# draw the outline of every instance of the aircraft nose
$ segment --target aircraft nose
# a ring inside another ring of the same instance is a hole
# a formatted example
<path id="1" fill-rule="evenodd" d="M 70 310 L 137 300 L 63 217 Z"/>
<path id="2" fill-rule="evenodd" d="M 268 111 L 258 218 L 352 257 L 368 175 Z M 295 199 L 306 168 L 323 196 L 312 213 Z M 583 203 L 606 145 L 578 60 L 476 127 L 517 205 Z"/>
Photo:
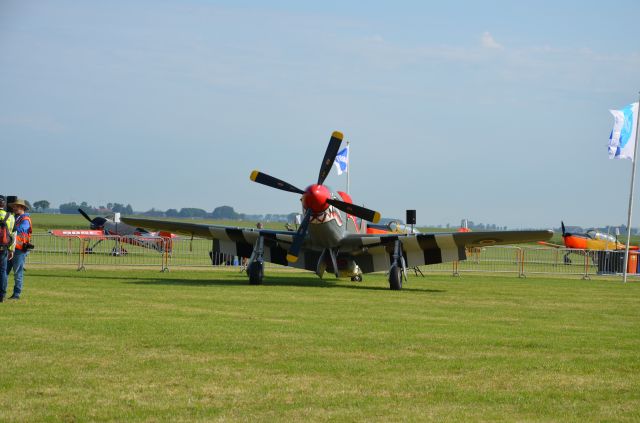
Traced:
<path id="1" fill-rule="evenodd" d="M 104 226 L 107 220 L 103 217 L 98 216 L 91 221 L 91 229 L 102 229 Z"/>
<path id="2" fill-rule="evenodd" d="M 327 201 L 331 196 L 330 192 L 324 185 L 315 184 L 307 187 L 303 196 L 303 206 L 307 209 L 311 209 L 315 213 L 319 213 L 327 209 L 328 207 Z"/>

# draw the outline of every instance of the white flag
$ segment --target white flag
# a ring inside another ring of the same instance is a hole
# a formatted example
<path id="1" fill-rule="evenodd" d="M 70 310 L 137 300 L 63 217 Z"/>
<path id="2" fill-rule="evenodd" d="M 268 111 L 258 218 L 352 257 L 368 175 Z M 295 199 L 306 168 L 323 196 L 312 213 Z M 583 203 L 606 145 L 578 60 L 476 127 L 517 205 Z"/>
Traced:
<path id="1" fill-rule="evenodd" d="M 335 159 L 334 164 L 337 170 L 337 174 L 340 175 L 345 172 L 348 172 L 349 158 L 349 146 L 347 145 L 346 147 L 339 151 Z"/>
<path id="2" fill-rule="evenodd" d="M 614 118 L 614 125 L 610 135 L 608 148 L 610 159 L 629 159 L 633 160 L 635 145 L 637 126 L 638 101 L 629 105 L 620 110 L 610 110 Z"/>

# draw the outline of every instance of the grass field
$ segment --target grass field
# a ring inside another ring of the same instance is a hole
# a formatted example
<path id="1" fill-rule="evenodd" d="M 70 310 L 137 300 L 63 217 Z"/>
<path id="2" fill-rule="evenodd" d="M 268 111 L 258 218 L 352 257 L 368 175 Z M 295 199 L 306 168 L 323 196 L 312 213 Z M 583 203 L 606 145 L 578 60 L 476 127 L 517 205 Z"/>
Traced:
<path id="1" fill-rule="evenodd" d="M 417 421 L 640 421 L 640 284 L 605 281 L 477 276 L 412 278 L 402 291 L 389 291 L 384 275 L 368 275 L 364 283 L 321 281 L 311 274 L 294 272 L 268 273 L 263 286 L 247 286 L 246 276 L 236 272 L 214 271 L 160 273 L 156 271 L 76 271 L 33 269 L 28 271 L 23 300 L 0 304 L 0 321 L 4 330 L 0 350 L 3 360 L 0 381 L 0 421 Z"/>

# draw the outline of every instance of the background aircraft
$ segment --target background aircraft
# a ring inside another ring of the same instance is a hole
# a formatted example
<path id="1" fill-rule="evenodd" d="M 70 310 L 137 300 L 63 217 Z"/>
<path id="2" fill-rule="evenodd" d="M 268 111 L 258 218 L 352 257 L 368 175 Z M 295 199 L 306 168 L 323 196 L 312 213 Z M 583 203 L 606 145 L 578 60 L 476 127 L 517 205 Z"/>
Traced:
<path id="1" fill-rule="evenodd" d="M 612 235 L 603 233 L 593 229 L 587 231 L 583 233 L 573 233 L 567 232 L 564 222 L 561 222 L 562 236 L 564 245 L 555 244 L 546 242 L 539 242 L 539 244 L 555 247 L 563 247 L 575 249 L 592 250 L 623 250 L 626 248 L 626 244 L 621 243 Z M 630 246 L 630 250 L 638 250 L 638 246 Z"/>
<path id="2" fill-rule="evenodd" d="M 167 231 L 205 238 L 213 239 L 214 251 L 249 258 L 247 271 L 251 285 L 263 283 L 264 261 L 313 271 L 321 278 L 327 269 L 339 277 L 360 278 L 363 273 L 387 271 L 390 289 L 401 289 L 409 267 L 466 259 L 465 247 L 534 242 L 551 238 L 553 232 L 548 230 L 451 233 L 430 233 L 414 234 L 392 233 L 375 234 L 357 233 L 355 221 L 349 216 L 358 217 L 375 224 L 380 220 L 380 214 L 373 210 L 353 204 L 350 197 L 334 193 L 323 184 L 332 167 L 343 137 L 342 133 L 335 131 L 332 135 L 325 153 L 316 182 L 303 190 L 289 183 L 255 170 L 249 175 L 252 181 L 278 189 L 301 195 L 304 216 L 297 232 L 221 226 L 123 217 L 124 222 L 132 226 Z"/>
<path id="3" fill-rule="evenodd" d="M 400 233 L 405 234 L 412 233 L 416 234 L 421 232 L 419 230 L 403 223 L 394 220 L 384 224 L 374 224 L 366 223 L 365 229 L 365 233 L 370 234 Z"/>
<path id="4" fill-rule="evenodd" d="M 92 218 L 83 210 L 79 208 L 78 211 L 85 219 L 89 221 L 91 232 L 98 231 L 97 236 L 107 235 L 115 238 L 116 245 L 112 251 L 118 254 L 126 254 L 126 250 L 116 244 L 123 243 L 138 246 L 155 250 L 159 252 L 168 251 L 170 252 L 172 248 L 172 239 L 177 236 L 169 232 L 150 232 L 145 229 L 131 226 L 121 222 L 117 222 L 118 219 L 99 216 Z M 90 253 L 98 244 L 107 238 L 103 238 L 99 239 L 91 246 L 87 249 Z M 88 237 L 92 235 L 88 233 L 81 236 Z"/>
<path id="5" fill-rule="evenodd" d="M 556 248 L 568 248 L 573 250 L 565 252 L 563 260 L 565 264 L 572 264 L 570 254 L 577 254 L 581 256 L 587 255 L 592 258 L 593 262 L 597 264 L 599 261 L 598 251 L 609 251 L 626 250 L 626 245 L 620 242 L 612 235 L 603 233 L 594 229 L 589 230 L 583 233 L 575 233 L 567 232 L 564 222 L 561 222 L 563 245 L 556 244 L 542 241 L 539 244 Z M 630 250 L 638 250 L 638 246 L 630 246 Z M 585 250 L 583 251 L 575 251 L 577 250 Z"/>

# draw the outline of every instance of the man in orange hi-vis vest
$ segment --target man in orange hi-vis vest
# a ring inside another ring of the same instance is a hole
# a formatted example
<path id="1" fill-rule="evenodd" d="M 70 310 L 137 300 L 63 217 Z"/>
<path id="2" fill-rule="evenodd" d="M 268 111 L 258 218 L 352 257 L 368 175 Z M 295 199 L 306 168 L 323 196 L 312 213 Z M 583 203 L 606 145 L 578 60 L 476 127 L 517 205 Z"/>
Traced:
<path id="1" fill-rule="evenodd" d="M 7 276 L 12 268 L 14 272 L 14 287 L 12 296 L 9 298 L 12 300 L 18 300 L 22 292 L 23 284 L 24 264 L 29 251 L 33 246 L 31 243 L 32 223 L 29 215 L 27 212 L 29 209 L 24 199 L 16 199 L 14 202 L 9 204 L 9 206 L 15 215 L 15 249 L 13 257 L 9 262 L 7 269 Z"/>

